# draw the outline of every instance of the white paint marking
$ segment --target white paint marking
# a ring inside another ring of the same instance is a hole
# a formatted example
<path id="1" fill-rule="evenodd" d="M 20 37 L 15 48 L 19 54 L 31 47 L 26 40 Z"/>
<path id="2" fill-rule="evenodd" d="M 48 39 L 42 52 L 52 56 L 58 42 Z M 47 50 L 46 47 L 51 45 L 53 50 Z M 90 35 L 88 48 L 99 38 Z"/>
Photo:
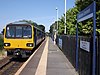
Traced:
<path id="1" fill-rule="evenodd" d="M 48 44 L 49 38 L 47 38 L 47 40 L 46 44 L 44 48 L 44 50 L 41 57 L 39 64 L 36 71 L 35 75 L 46 75 L 46 71 L 47 63 L 48 49 Z"/>

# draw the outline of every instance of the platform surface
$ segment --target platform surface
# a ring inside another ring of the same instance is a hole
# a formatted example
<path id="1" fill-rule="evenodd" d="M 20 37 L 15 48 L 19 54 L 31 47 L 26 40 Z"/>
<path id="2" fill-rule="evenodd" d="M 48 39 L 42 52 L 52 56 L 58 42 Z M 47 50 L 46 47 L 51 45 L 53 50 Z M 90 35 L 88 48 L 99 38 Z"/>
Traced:
<path id="1" fill-rule="evenodd" d="M 50 37 L 47 37 L 47 38 L 43 43 L 41 46 L 34 55 L 35 56 L 31 56 L 33 57 L 28 61 L 26 65 L 24 65 L 24 67 L 21 71 L 19 70 L 21 72 L 18 72 L 14 75 L 78 75 L 74 68 L 63 53 L 62 52 L 54 43 Z"/>

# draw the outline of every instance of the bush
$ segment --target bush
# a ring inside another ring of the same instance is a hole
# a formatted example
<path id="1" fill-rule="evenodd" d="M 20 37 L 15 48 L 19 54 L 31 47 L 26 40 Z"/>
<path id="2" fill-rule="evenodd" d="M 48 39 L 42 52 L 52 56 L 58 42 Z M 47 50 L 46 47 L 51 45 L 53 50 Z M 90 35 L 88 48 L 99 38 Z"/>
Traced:
<path id="1" fill-rule="evenodd" d="M 0 35 L 0 49 L 3 49 L 3 39 Z"/>

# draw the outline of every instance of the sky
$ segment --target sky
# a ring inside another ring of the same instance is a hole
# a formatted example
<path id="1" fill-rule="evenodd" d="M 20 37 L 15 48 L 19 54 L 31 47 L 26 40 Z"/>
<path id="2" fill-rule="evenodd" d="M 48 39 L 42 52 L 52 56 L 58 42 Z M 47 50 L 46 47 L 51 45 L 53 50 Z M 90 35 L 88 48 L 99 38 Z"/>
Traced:
<path id="1" fill-rule="evenodd" d="M 21 20 L 31 20 L 37 23 L 38 24 L 43 24 L 45 27 L 46 32 L 48 32 L 50 28 L 50 25 L 56 21 L 57 14 L 56 7 L 58 8 L 58 15 L 59 19 L 64 13 L 65 9 L 65 4 L 64 2 L 65 0 L 0 0 L 0 33 L 6 25 L 12 22 L 18 21 Z M 76 5 L 74 4 L 75 0 L 66 0 L 66 9 L 67 11 L 70 7 L 71 8 Z"/>

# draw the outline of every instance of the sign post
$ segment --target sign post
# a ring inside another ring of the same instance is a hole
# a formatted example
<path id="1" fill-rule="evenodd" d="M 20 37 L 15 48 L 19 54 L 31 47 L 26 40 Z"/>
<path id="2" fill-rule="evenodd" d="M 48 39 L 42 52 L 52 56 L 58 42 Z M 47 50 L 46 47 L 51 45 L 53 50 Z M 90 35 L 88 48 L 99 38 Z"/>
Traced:
<path id="1" fill-rule="evenodd" d="M 93 64 L 92 73 L 93 71 L 92 75 L 96 75 L 96 3 L 94 1 L 94 3 L 93 7 L 94 5 L 93 12 L 94 10 L 93 15 L 93 25 L 94 23 L 93 28 Z"/>
<path id="2" fill-rule="evenodd" d="M 93 61 L 92 67 L 93 65 L 92 70 L 92 75 L 96 75 L 96 2 L 94 1 L 93 3 L 83 10 L 77 15 L 77 23 L 83 21 L 92 17 L 93 17 L 93 58 L 92 61 L 93 59 L 92 63 Z M 78 70 L 78 26 L 77 24 L 76 35 L 76 46 L 77 44 L 76 49 L 76 70 Z"/>

